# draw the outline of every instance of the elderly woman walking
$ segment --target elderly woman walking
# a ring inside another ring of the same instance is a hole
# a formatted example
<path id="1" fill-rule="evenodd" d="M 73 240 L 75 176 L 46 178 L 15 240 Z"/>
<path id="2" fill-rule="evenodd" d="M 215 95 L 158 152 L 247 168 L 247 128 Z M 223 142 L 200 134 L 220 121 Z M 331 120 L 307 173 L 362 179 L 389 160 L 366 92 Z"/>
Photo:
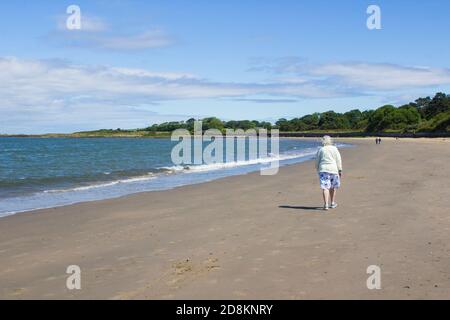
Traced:
<path id="1" fill-rule="evenodd" d="M 336 198 L 336 194 L 337 190 L 340 186 L 340 179 L 342 175 L 342 163 L 341 156 L 337 148 L 333 144 L 333 142 L 330 136 L 324 136 L 322 139 L 322 146 L 318 151 L 316 157 L 316 169 L 319 175 L 320 181 L 320 186 L 323 192 L 324 210 L 333 209 L 337 207 Z"/>

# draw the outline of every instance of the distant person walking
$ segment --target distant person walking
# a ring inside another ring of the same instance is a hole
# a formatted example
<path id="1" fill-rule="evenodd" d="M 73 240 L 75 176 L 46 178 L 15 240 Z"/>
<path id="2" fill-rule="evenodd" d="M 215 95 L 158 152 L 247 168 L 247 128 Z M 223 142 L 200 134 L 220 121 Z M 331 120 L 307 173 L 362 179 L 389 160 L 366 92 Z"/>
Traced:
<path id="1" fill-rule="evenodd" d="M 337 190 L 340 186 L 340 180 L 342 176 L 342 162 L 340 153 L 336 146 L 335 147 L 330 136 L 324 136 L 322 139 L 322 146 L 318 151 L 316 157 L 316 169 L 319 175 L 320 181 L 320 186 L 323 192 L 324 210 L 333 209 L 337 207 L 336 198 L 336 194 Z"/>

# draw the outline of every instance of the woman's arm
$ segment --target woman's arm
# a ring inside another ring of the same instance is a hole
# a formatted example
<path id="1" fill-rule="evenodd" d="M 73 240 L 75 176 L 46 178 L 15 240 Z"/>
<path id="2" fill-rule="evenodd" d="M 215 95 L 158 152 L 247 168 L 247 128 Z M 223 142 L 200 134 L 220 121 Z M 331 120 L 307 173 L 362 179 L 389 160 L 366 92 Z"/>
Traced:
<path id="1" fill-rule="evenodd" d="M 335 159 L 338 169 L 339 173 L 341 173 L 343 169 L 342 166 L 342 159 L 339 151 L 336 147 L 335 158 Z"/>
<path id="2" fill-rule="evenodd" d="M 321 159 L 321 154 L 320 156 L 321 149 L 319 149 L 316 154 L 315 165 L 317 173 L 319 171 L 319 167 Z"/>

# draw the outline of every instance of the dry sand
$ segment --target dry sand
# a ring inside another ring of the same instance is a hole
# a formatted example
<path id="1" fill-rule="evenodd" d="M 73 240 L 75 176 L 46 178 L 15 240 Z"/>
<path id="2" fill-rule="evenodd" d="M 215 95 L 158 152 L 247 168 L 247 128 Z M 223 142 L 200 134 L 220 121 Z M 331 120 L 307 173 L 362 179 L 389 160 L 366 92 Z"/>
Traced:
<path id="1" fill-rule="evenodd" d="M 312 162 L 283 167 L 277 176 L 262 176 L 256 173 L 165 191 L 138 194 L 122 198 L 81 204 L 20 214 L 0 219 L 0 299 L 80 299 L 84 298 L 121 299 L 225 298 L 230 299 L 373 299 L 450 298 L 450 172 L 448 162 L 450 158 L 450 144 L 441 140 L 400 140 L 384 139 L 382 145 L 376 146 L 372 139 L 351 139 L 359 147 L 342 150 L 344 165 L 343 186 L 338 195 L 339 208 L 326 212 L 315 209 L 321 205 L 321 196 Z M 66 290 L 66 268 L 70 265 L 80 265 L 82 272 L 82 290 Z M 366 286 L 368 265 L 378 265 L 381 269 L 382 290 L 368 290 Z"/>

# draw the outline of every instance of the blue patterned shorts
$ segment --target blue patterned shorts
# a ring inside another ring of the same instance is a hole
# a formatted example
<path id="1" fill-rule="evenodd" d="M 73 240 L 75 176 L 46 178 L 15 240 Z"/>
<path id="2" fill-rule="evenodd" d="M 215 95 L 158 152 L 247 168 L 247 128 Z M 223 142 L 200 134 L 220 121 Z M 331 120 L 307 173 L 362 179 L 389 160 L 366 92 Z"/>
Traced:
<path id="1" fill-rule="evenodd" d="M 340 187 L 340 179 L 339 175 L 333 174 L 326 172 L 321 172 L 319 173 L 320 181 L 320 185 L 321 189 L 336 189 Z"/>

